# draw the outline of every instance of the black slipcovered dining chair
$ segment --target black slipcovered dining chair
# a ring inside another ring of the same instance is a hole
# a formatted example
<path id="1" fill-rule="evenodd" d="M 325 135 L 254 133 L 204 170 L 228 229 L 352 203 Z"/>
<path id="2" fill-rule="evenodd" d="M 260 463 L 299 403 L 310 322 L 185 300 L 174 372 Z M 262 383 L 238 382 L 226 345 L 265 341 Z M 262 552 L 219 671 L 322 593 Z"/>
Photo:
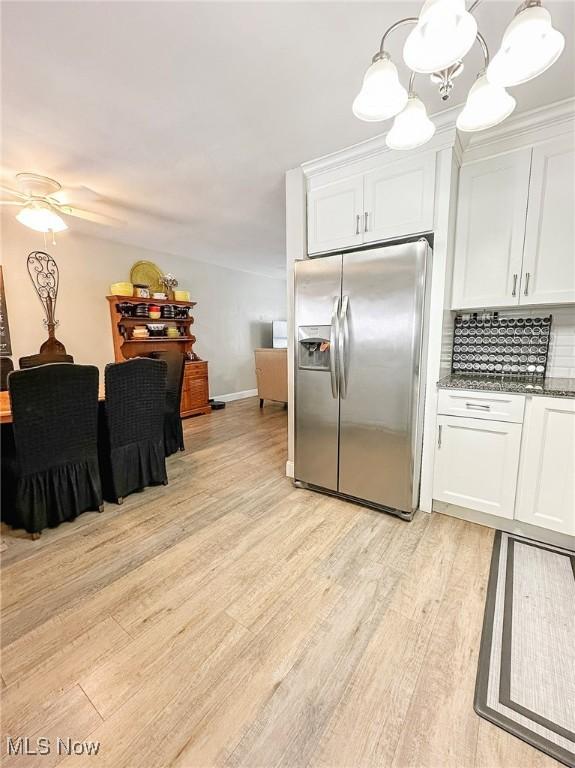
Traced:
<path id="1" fill-rule="evenodd" d="M 167 478 L 163 437 L 164 408 L 166 393 L 167 364 L 163 361 L 146 358 L 135 358 L 124 362 L 107 365 L 105 371 L 105 387 L 106 397 L 100 415 L 99 446 L 100 468 L 105 499 L 121 504 L 126 495 L 154 484 L 167 484 Z"/>
<path id="2" fill-rule="evenodd" d="M 24 357 L 19 359 L 19 365 L 20 369 L 27 369 L 32 367 L 36 367 L 54 363 L 74 363 L 74 359 L 71 355 L 63 354 L 48 353 L 44 354 L 41 353 Z"/>
<path id="3" fill-rule="evenodd" d="M 6 391 L 8 388 L 7 382 L 8 374 L 14 370 L 14 367 L 12 359 L 8 357 L 0 357 L 0 391 Z"/>
<path id="4" fill-rule="evenodd" d="M 178 351 L 157 351 L 150 354 L 150 358 L 164 360 L 167 365 L 167 374 L 166 397 L 164 415 L 164 444 L 166 457 L 185 449 L 183 436 L 182 421 L 180 415 L 180 407 L 182 387 L 184 375 L 185 358 L 184 354 Z"/>
<path id="5" fill-rule="evenodd" d="M 11 373 L 8 381 L 13 419 L 12 444 L 7 451 L 3 445 L 2 468 L 2 519 L 15 528 L 23 528 L 36 539 L 44 528 L 57 526 L 64 521 L 73 519 L 86 510 L 103 510 L 103 501 L 98 462 L 97 440 L 98 430 L 98 369 L 94 366 L 52 364 Z"/>

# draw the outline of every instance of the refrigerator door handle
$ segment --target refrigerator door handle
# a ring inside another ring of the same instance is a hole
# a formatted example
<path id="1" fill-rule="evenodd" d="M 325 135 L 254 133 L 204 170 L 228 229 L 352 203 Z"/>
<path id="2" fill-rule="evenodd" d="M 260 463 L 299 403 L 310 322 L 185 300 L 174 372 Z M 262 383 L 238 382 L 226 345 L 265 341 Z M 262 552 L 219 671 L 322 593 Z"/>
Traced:
<path id="1" fill-rule="evenodd" d="M 345 295 L 342 299 L 340 318 L 340 328 L 338 349 L 339 351 L 339 379 L 340 383 L 339 387 L 341 399 L 345 399 L 347 394 L 348 373 L 349 361 L 349 331 L 348 318 L 349 296 Z"/>
<path id="2" fill-rule="evenodd" d="M 332 397 L 336 400 L 339 395 L 338 386 L 339 366 L 338 362 L 339 332 L 339 310 L 340 298 L 335 296 L 333 305 L 331 326 L 330 333 L 330 351 L 329 349 L 331 387 Z"/>

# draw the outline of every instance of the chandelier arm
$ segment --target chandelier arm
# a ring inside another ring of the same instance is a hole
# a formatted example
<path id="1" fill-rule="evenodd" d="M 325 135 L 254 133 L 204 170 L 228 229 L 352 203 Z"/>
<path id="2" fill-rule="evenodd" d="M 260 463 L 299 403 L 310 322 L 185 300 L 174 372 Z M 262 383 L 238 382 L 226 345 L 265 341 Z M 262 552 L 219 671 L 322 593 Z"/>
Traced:
<path id="1" fill-rule="evenodd" d="M 401 19 L 391 25 L 384 33 L 381 39 L 380 47 L 379 52 L 381 56 L 384 52 L 385 41 L 388 35 L 397 28 L 409 23 L 418 24 L 418 17 L 407 17 L 402 19 Z"/>
<path id="2" fill-rule="evenodd" d="M 410 76 L 408 88 L 408 94 L 410 97 L 413 93 L 413 88 L 415 76 L 416 75 L 415 71 L 412 71 Z"/>
<path id="3" fill-rule="evenodd" d="M 468 13 L 472 13 L 475 9 L 481 2 L 483 0 L 474 0 L 470 6 L 467 10 Z"/>
<path id="4" fill-rule="evenodd" d="M 490 56 L 487 44 L 485 39 L 479 31 L 477 31 L 476 38 L 480 45 L 481 46 L 484 58 L 484 70 L 488 67 L 490 60 Z"/>

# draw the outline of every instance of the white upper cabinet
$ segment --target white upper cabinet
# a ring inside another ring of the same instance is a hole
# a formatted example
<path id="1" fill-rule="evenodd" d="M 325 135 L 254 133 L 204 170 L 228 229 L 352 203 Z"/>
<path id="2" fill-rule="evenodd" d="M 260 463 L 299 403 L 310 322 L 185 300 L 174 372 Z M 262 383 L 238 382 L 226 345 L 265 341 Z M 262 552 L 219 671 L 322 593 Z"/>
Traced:
<path id="1" fill-rule="evenodd" d="M 452 303 L 452 309 L 475 309 L 521 305 L 557 304 L 575 301 L 575 176 L 575 142 L 571 133 L 548 140 L 531 148 L 516 150 L 466 165 L 461 168 L 456 231 Z"/>
<path id="2" fill-rule="evenodd" d="M 319 253 L 362 244 L 364 211 L 363 202 L 363 176 L 359 175 L 317 187 L 308 193 L 308 254 Z"/>
<path id="3" fill-rule="evenodd" d="M 358 245 L 432 231 L 433 227 L 435 174 L 435 153 L 385 163 L 379 168 L 355 175 L 346 176 L 350 171 L 345 169 L 339 170 L 334 180 L 324 184 L 312 185 L 307 194 L 308 220 L 308 254 L 315 254 L 353 247 Z"/>
<path id="4" fill-rule="evenodd" d="M 523 262 L 523 271 L 520 304 L 538 304 L 568 302 L 575 302 L 575 175 L 575 144 L 572 135 L 557 138 L 534 147 L 533 152 Z"/>
<path id="5" fill-rule="evenodd" d="M 434 200 L 435 155 L 424 157 L 417 157 L 392 163 L 366 174 L 364 178 L 364 242 L 378 241 L 433 230 Z"/>
<path id="6" fill-rule="evenodd" d="M 461 168 L 459 188 L 453 282 L 452 308 L 460 309 L 515 305 L 519 303 L 523 246 L 527 207 L 531 152 L 529 148 L 482 160 Z"/>
<path id="7" fill-rule="evenodd" d="M 570 535 L 575 537 L 575 482 L 574 478 L 575 456 L 575 399 L 544 397 L 533 397 L 527 411 L 521 455 L 520 479 L 516 513 L 516 519 Z"/>

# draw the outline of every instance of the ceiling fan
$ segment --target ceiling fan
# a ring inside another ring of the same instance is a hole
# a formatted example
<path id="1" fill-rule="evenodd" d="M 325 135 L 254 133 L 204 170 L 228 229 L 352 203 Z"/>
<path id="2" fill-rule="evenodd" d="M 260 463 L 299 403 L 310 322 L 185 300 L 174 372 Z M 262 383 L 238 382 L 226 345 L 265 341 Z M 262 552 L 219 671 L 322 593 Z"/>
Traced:
<path id="1" fill-rule="evenodd" d="M 62 185 L 57 181 L 48 177 L 32 173 L 17 173 L 16 178 L 16 189 L 0 183 L 0 189 L 13 199 L 0 199 L 0 205 L 11 205 L 21 207 L 15 218 L 25 226 L 37 231 L 45 233 L 49 232 L 54 233 L 68 229 L 68 226 L 60 214 L 108 226 L 121 226 L 123 222 L 110 216 L 79 208 L 67 204 L 58 199 L 58 193 L 63 191 Z M 75 190 L 71 190 L 72 197 Z"/>

